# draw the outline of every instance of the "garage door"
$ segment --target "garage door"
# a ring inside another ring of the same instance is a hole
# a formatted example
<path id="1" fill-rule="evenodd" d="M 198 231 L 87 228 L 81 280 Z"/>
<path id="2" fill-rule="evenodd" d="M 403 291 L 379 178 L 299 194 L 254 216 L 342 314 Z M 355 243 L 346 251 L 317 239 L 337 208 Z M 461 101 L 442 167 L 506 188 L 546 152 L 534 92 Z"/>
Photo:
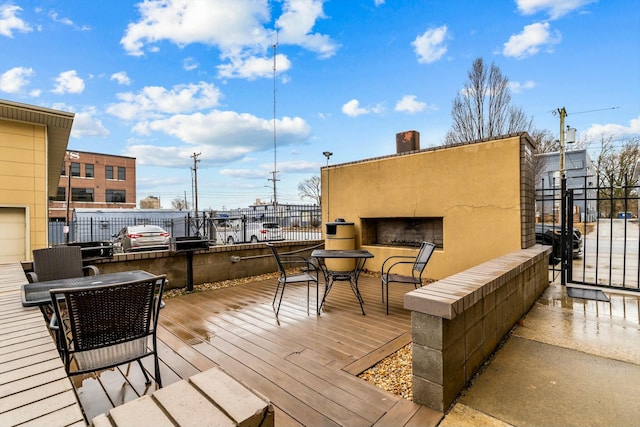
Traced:
<path id="1" fill-rule="evenodd" d="M 4 208 L 0 207 L 0 236 L 2 236 L 2 244 L 0 244 L 0 263 L 16 262 L 25 260 L 26 246 L 26 210 L 23 208 Z"/>

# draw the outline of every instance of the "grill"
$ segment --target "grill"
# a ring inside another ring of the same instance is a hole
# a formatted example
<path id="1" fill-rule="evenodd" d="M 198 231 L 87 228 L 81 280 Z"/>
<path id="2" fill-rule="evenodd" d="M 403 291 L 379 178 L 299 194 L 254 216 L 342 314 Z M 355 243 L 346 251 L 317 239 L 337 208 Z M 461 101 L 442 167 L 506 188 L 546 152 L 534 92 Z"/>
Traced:
<path id="1" fill-rule="evenodd" d="M 193 291 L 193 252 L 201 250 L 209 250 L 209 240 L 196 237 L 173 237 L 170 242 L 170 252 L 175 254 L 184 253 L 186 260 L 186 285 L 187 291 Z"/>
<path id="2" fill-rule="evenodd" d="M 171 239 L 170 246 L 170 251 L 174 253 L 190 251 L 205 250 L 209 250 L 209 243 L 208 239 L 203 239 L 196 237 L 175 237 Z"/>

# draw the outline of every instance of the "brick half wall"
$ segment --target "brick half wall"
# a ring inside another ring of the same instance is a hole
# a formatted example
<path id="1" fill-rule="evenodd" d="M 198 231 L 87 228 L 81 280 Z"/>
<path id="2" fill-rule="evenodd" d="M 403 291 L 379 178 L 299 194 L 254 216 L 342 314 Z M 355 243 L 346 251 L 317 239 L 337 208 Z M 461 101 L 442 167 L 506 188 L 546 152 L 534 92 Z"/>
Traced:
<path id="1" fill-rule="evenodd" d="M 548 257 L 550 250 L 548 246 L 535 245 L 494 259 L 406 294 L 404 301 L 405 308 L 412 311 L 413 371 L 413 401 L 442 412 L 446 411 L 468 382 L 495 350 L 497 346 L 522 316 L 526 314 L 548 285 Z"/>

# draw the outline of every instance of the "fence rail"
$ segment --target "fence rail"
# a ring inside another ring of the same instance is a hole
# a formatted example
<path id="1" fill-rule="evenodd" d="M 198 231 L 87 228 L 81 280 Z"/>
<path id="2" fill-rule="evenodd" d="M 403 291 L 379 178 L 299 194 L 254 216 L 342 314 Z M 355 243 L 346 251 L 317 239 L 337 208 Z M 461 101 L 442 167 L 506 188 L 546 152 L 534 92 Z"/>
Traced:
<path id="1" fill-rule="evenodd" d="M 88 214 L 84 212 L 82 217 L 75 215 L 68 225 L 68 242 L 82 243 L 87 242 L 111 242 L 124 227 L 134 225 L 157 225 L 169 232 L 172 237 L 198 237 L 210 240 L 211 244 L 243 243 L 251 241 L 251 236 L 265 226 L 272 227 L 277 224 L 274 233 L 268 233 L 276 240 L 316 240 L 321 238 L 321 212 L 318 206 L 298 205 L 294 206 L 273 206 L 242 209 L 220 212 L 187 212 L 169 215 L 169 211 L 143 212 L 130 212 L 119 215 L 105 215 L 98 212 Z M 52 221 L 49 224 L 49 242 L 53 245 L 67 243 L 66 222 Z"/>
<path id="2" fill-rule="evenodd" d="M 554 270 L 554 274 L 562 274 L 566 282 L 629 290 L 640 291 L 640 223 L 638 219 L 638 213 L 640 187 L 636 184 L 632 185 L 626 182 L 622 185 L 596 186 L 592 183 L 600 182 L 599 178 L 584 177 L 583 185 L 565 189 L 553 182 L 551 186 L 545 187 L 542 180 L 542 187 L 536 190 L 536 223 L 562 226 L 563 218 L 565 230 L 578 229 L 582 242 L 582 250 L 579 254 L 572 252 L 572 241 L 567 238 L 563 259 L 558 267 L 552 262 L 549 267 Z M 542 241 L 541 237 L 537 232 L 537 241 Z M 571 231 L 562 236 L 571 236 Z"/>

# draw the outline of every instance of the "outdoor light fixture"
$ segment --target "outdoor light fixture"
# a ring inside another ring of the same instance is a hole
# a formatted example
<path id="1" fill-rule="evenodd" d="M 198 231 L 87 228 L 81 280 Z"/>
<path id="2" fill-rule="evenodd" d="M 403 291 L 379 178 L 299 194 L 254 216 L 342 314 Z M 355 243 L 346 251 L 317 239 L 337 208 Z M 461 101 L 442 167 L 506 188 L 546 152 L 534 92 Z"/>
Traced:
<path id="1" fill-rule="evenodd" d="M 326 157 L 327 161 L 327 165 L 328 167 L 328 163 L 330 158 L 333 154 L 333 153 L 328 151 L 324 151 L 323 154 Z"/>

